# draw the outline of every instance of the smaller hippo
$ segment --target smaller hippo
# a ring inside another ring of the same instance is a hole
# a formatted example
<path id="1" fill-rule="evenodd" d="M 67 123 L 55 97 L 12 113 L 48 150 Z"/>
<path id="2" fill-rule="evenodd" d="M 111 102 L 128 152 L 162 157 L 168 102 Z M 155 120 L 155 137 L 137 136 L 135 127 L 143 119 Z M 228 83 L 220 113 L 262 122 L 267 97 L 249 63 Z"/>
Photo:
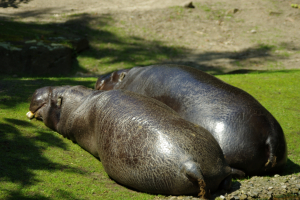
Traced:
<path id="1" fill-rule="evenodd" d="M 108 90 L 107 84 L 109 88 L 118 89 L 123 89 L 154 98 L 164 103 L 176 111 L 182 118 L 205 128 L 214 136 L 223 151 L 225 158 L 227 162 L 233 170 L 233 175 L 238 178 L 245 177 L 245 174 L 250 176 L 257 175 L 273 174 L 282 172 L 287 161 L 287 147 L 283 130 L 278 122 L 256 99 L 246 92 L 240 89 L 226 83 L 206 73 L 191 67 L 179 65 L 154 65 L 143 67 L 135 67 L 128 71 L 120 71 L 112 74 L 118 74 L 119 80 L 113 81 L 107 76 L 98 79 L 94 89 Z"/>
<path id="2" fill-rule="evenodd" d="M 201 197 L 208 197 L 210 192 L 214 192 L 218 189 L 229 189 L 231 184 L 231 169 L 226 162 L 222 150 L 212 135 L 205 129 L 183 119 L 174 111 L 164 104 L 154 99 L 123 90 L 100 91 L 88 89 L 82 86 L 63 86 L 61 87 L 46 87 L 37 89 L 33 95 L 27 117 L 42 120 L 46 126 L 66 137 L 79 145 L 84 149 L 100 159 L 106 172 L 111 178 L 125 186 L 141 191 L 150 193 L 172 195 L 192 195 L 197 194 Z"/>

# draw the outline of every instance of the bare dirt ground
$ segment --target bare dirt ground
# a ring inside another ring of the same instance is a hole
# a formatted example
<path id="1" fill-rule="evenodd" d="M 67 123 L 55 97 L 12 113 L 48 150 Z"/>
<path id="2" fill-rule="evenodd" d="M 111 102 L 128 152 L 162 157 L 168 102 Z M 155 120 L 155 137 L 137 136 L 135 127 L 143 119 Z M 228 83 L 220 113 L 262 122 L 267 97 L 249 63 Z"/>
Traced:
<path id="1" fill-rule="evenodd" d="M 73 15 L 83 13 L 100 16 L 109 14 L 114 20 L 116 27 L 122 27 L 124 31 L 133 36 L 150 40 L 160 41 L 169 46 L 180 46 L 183 50 L 180 56 L 164 61 L 188 64 L 207 71 L 213 68 L 216 72 L 226 73 L 232 71 L 296 69 L 300 68 L 300 0 L 255 0 L 251 1 L 243 0 L 220 0 L 216 1 L 202 0 L 193 1 L 194 8 L 186 8 L 182 7 L 189 1 L 175 0 L 146 0 L 142 1 L 134 0 L 61 0 L 0 0 L 0 17 L 12 18 L 25 21 L 53 21 L 62 20 L 59 16 Z M 299 8 L 294 8 L 290 4 L 298 4 Z"/>

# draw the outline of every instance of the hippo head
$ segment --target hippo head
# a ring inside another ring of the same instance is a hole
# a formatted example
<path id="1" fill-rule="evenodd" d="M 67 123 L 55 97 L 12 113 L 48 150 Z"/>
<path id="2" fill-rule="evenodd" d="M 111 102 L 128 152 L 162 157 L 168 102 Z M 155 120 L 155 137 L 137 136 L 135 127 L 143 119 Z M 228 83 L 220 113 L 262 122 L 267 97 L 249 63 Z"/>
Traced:
<path id="1" fill-rule="evenodd" d="M 61 112 L 67 117 L 71 110 L 74 109 L 80 105 L 82 101 L 84 101 L 86 96 L 96 91 L 87 88 L 83 86 L 61 86 L 59 87 L 44 87 L 36 90 L 33 95 L 32 98 L 29 109 L 30 111 L 26 114 L 29 119 L 35 118 L 44 122 L 45 125 L 55 131 L 59 132 L 58 127 L 59 123 L 61 120 Z"/>
<path id="2" fill-rule="evenodd" d="M 66 86 L 62 87 L 44 87 L 36 90 L 33 95 L 32 98 L 29 109 L 30 111 L 26 114 L 29 119 L 31 119 L 35 118 L 44 122 L 46 126 L 47 126 L 53 130 L 57 131 L 57 125 L 59 121 L 60 117 L 60 111 L 63 99 L 62 96 L 63 92 L 67 89 L 71 87 L 69 86 Z"/>
<path id="3" fill-rule="evenodd" d="M 95 89 L 98 90 L 112 90 L 117 83 L 123 80 L 127 73 L 130 69 L 126 69 L 122 70 L 116 71 L 110 74 L 109 74 L 99 77 L 95 85 Z"/>

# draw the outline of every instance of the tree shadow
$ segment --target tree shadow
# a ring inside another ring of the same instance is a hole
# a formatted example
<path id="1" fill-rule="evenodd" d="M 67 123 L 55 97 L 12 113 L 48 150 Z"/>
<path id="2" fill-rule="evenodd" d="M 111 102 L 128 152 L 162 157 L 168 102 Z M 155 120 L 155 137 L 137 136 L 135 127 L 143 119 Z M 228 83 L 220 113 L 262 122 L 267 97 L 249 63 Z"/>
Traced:
<path id="1" fill-rule="evenodd" d="M 300 165 L 297 164 L 292 161 L 293 160 L 288 159 L 287 162 L 286 166 L 284 170 L 283 175 L 288 175 L 298 173 L 300 172 Z"/>
<path id="2" fill-rule="evenodd" d="M 3 109 L 8 109 L 16 107 L 20 104 L 24 103 L 28 103 L 28 107 L 31 100 L 31 97 L 35 90 L 42 87 L 49 86 L 75 85 L 83 85 L 87 87 L 93 88 L 96 81 L 92 80 L 82 80 L 82 81 L 71 79 L 73 78 L 63 78 L 52 80 L 54 79 L 44 79 L 40 78 L 29 80 L 23 79 L 25 80 L 19 79 L 7 79 L 3 78 L 2 80 L 0 77 L 0 94 L 1 92 L 0 101 L 0 107 Z"/>
<path id="3" fill-rule="evenodd" d="M 0 7 L 5 8 L 11 7 L 16 8 L 20 7 L 19 6 L 19 4 L 23 3 L 27 3 L 31 1 L 32 0 L 0 0 Z"/>
<path id="4" fill-rule="evenodd" d="M 234 51 L 194 53 L 193 49 L 189 49 L 182 47 L 176 47 L 170 46 L 160 41 L 152 40 L 148 40 L 144 38 L 123 34 L 121 28 L 116 31 L 106 27 L 112 27 L 114 22 L 113 17 L 109 14 L 75 14 L 64 17 L 68 19 L 63 22 L 54 22 L 42 24 L 36 23 L 25 23 L 5 21 L 4 31 L 1 33 L 6 41 L 20 40 L 25 41 L 35 39 L 46 43 L 50 38 L 57 37 L 69 38 L 78 36 L 87 38 L 90 43 L 90 49 L 79 54 L 75 53 L 77 57 L 74 61 L 72 73 L 81 72 L 99 75 L 114 70 L 110 70 L 109 65 L 114 65 L 118 69 L 130 68 L 136 66 L 144 66 L 154 64 L 172 63 L 173 64 L 182 64 L 197 68 L 212 74 L 225 74 L 229 72 L 224 65 L 224 59 L 231 65 L 240 70 L 238 73 L 248 73 L 247 69 L 252 66 L 257 65 L 261 65 L 267 62 L 275 63 L 288 58 L 283 55 L 276 55 L 273 53 L 276 47 L 271 45 L 258 44 L 238 52 Z M 44 13 L 52 12 L 50 9 L 41 11 L 34 11 L 19 13 L 16 15 L 21 18 L 25 18 L 34 16 L 36 17 Z M 283 43 L 278 46 L 285 50 L 299 50 L 300 48 L 294 44 L 288 43 Z M 92 60 L 84 65 L 77 61 L 79 57 Z M 14 35 L 13 39 L 11 35 Z"/>
<path id="5" fill-rule="evenodd" d="M 273 70 L 261 70 L 259 66 L 262 66 L 268 64 L 272 66 L 279 65 L 280 61 L 290 58 L 285 54 L 274 54 L 277 48 L 282 49 L 283 52 L 288 51 L 299 51 L 300 47 L 292 43 L 285 42 L 278 45 L 278 47 L 270 45 L 258 44 L 240 51 L 234 51 L 214 52 L 214 51 L 202 53 L 194 53 L 192 49 L 184 50 L 184 53 L 178 57 L 175 61 L 170 61 L 164 63 L 178 64 L 187 65 L 209 73 L 214 75 L 231 74 L 261 73 L 272 71 L 280 71 L 269 67 Z M 225 65 L 229 65 L 233 69 L 229 70 Z M 289 71 L 287 70 L 281 70 L 284 71 Z M 250 69 L 254 67 L 255 69 Z"/>
<path id="6" fill-rule="evenodd" d="M 0 123 L 0 158 L 1 162 L 0 167 L 0 180 L 17 184 L 22 188 L 34 185 L 42 181 L 36 178 L 34 170 L 46 170 L 51 172 L 60 171 L 66 169 L 71 173 L 84 174 L 85 172 L 78 168 L 54 162 L 44 156 L 45 146 L 57 147 L 63 150 L 67 150 L 67 145 L 59 138 L 48 132 L 38 130 L 37 135 L 27 131 L 31 128 L 38 128 L 26 121 L 8 118 L 4 118 L 5 123 Z M 6 190 L 10 197 L 9 199 L 16 199 L 20 198 L 25 199 L 49 199 L 43 196 L 29 197 L 23 197 L 18 188 L 13 190 Z M 22 127 L 24 131 L 22 134 L 15 126 L 17 125 Z M 40 145 L 42 141 L 45 145 Z"/>
<path id="7" fill-rule="evenodd" d="M 228 70 L 223 65 L 223 60 L 227 59 L 230 64 L 241 70 L 246 70 L 250 67 L 257 65 L 262 65 L 269 62 L 274 63 L 288 58 L 287 56 L 274 54 L 276 46 L 261 44 L 255 45 L 241 51 L 208 52 L 202 53 L 194 53 L 193 49 L 189 49 L 182 47 L 172 47 L 159 41 L 153 40 L 150 41 L 136 36 L 123 37 L 110 31 L 93 28 L 93 26 L 99 27 L 109 25 L 112 20 L 111 16 L 107 14 L 95 18 L 90 15 L 84 15 L 73 20 L 68 20 L 64 25 L 65 27 L 69 27 L 70 30 L 85 30 L 88 35 L 89 42 L 100 45 L 93 46 L 87 51 L 80 54 L 81 57 L 92 58 L 98 60 L 102 60 L 101 65 L 96 63 L 93 67 L 81 66 L 83 68 L 88 69 L 99 74 L 104 74 L 98 68 L 104 65 L 108 66 L 111 65 L 119 64 L 118 69 L 122 69 L 137 66 L 145 66 L 153 64 L 184 64 L 210 73 L 216 75 L 228 73 Z M 281 43 L 278 48 L 288 50 L 299 51 L 300 47 L 292 43 Z M 206 63 L 221 60 L 212 65 Z M 243 73 L 248 73 L 247 71 L 243 71 Z M 258 72 L 260 70 L 254 70 Z"/>
<path id="8" fill-rule="evenodd" d="M 43 200 L 50 200 L 54 198 L 46 197 L 41 195 L 35 194 L 29 197 L 30 196 L 26 196 L 26 197 L 19 191 L 10 191 L 4 190 L 5 192 L 9 192 L 9 197 L 5 199 L 8 200 Z M 81 200 L 80 198 L 76 198 L 72 193 L 59 189 L 60 190 L 56 191 L 58 198 L 58 199 L 71 200 Z"/>

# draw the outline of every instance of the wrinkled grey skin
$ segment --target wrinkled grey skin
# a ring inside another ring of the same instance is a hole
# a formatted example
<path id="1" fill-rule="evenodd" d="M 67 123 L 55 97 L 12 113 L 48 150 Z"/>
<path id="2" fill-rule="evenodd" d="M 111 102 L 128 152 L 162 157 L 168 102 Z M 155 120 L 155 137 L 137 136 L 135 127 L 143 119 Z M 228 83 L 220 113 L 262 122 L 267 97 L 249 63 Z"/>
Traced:
<path id="1" fill-rule="evenodd" d="M 274 117 L 255 99 L 250 95 L 244 91 L 228 84 L 208 74 L 196 69 L 187 66 L 171 65 L 156 65 L 145 67 L 135 67 L 125 73 L 122 74 L 122 80 L 114 83 L 114 89 L 124 89 L 148 96 L 156 99 L 164 103 L 174 109 L 183 118 L 198 125 L 202 126 L 212 134 L 221 146 L 227 162 L 233 169 L 233 176 L 240 178 L 246 175 L 258 175 L 280 173 L 283 169 L 287 160 L 287 148 L 285 138 L 281 127 Z M 104 84 L 110 84 L 109 80 L 103 81 L 99 78 L 94 88 L 98 90 L 102 82 L 102 87 L 105 88 Z"/>
<path id="2" fill-rule="evenodd" d="M 96 157 L 100 158 L 105 170 L 111 178 L 126 186 L 140 191 L 172 195 L 197 194 L 203 196 L 215 191 L 219 188 L 229 189 L 231 184 L 231 169 L 226 162 L 221 149 L 216 141 L 208 131 L 183 119 L 172 109 L 157 100 L 127 91 L 118 90 L 106 91 L 99 91 L 88 89 L 82 86 L 64 86 L 62 87 L 46 87 L 36 90 L 32 98 L 30 106 L 30 118 L 34 117 L 43 121 L 45 125 L 76 143 Z"/>

